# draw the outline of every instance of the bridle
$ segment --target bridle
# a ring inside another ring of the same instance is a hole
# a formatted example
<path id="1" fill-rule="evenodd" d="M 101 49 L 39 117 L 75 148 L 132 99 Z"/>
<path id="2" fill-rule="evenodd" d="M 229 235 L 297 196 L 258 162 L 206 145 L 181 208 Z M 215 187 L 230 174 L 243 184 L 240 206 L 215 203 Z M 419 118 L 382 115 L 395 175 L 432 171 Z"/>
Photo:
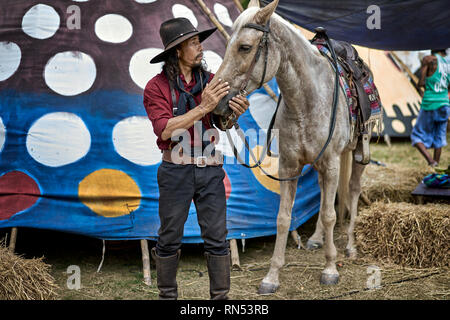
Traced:
<path id="1" fill-rule="evenodd" d="M 304 176 L 311 170 L 321 157 L 329 144 L 334 133 L 339 95 L 339 73 L 337 63 L 337 56 L 324 28 L 316 28 L 317 33 L 312 41 L 319 35 L 324 38 L 330 50 L 333 61 L 330 61 L 335 71 L 335 85 L 333 99 L 332 111 L 330 121 L 330 128 L 327 140 L 318 155 L 305 173 L 301 173 L 295 176 L 286 178 L 278 178 L 266 172 L 261 166 L 266 154 L 270 154 L 269 147 L 271 144 L 271 132 L 282 97 L 280 93 L 275 111 L 270 123 L 267 135 L 267 141 L 263 148 L 261 155 L 257 161 L 244 135 L 237 122 L 237 119 L 234 119 L 234 126 L 240 137 L 244 143 L 255 163 L 254 165 L 247 165 L 240 157 L 230 135 L 229 130 L 226 130 L 227 137 L 233 148 L 233 153 L 240 164 L 247 168 L 251 169 L 257 167 L 266 175 L 270 178 L 277 181 L 292 181 Z M 242 28 L 252 28 L 263 32 L 257 51 L 249 68 L 246 73 L 245 79 L 240 88 L 240 94 L 246 97 L 247 93 L 246 88 L 256 64 L 260 58 L 262 50 L 264 49 L 264 65 L 263 74 L 259 84 L 258 89 L 263 85 L 266 73 L 268 56 L 268 44 L 270 29 L 270 18 L 265 26 L 252 23 L 245 24 Z"/>
<path id="2" fill-rule="evenodd" d="M 259 83 L 258 89 L 262 87 L 266 74 L 268 58 L 268 44 L 270 29 L 270 19 L 264 27 L 255 23 L 249 23 L 245 24 L 242 28 L 249 28 L 258 30 L 263 32 L 263 35 L 260 40 L 257 50 L 249 67 L 245 75 L 245 78 L 239 89 L 239 94 L 244 97 L 248 95 L 246 88 L 250 80 L 251 75 L 260 57 L 263 50 L 264 50 L 264 64 L 263 73 L 261 79 Z M 237 129 L 237 118 L 234 112 L 232 112 L 227 116 L 225 116 L 223 122 L 233 124 Z M 228 125 L 223 125 L 221 126 L 228 127 Z"/>
<path id="3" fill-rule="evenodd" d="M 244 82 L 242 83 L 239 91 L 241 95 L 246 96 L 247 91 L 246 90 L 249 81 L 252 73 L 261 55 L 262 50 L 264 49 L 264 64 L 263 73 L 259 84 L 258 89 L 264 84 L 265 75 L 266 75 L 268 56 L 268 42 L 269 38 L 268 38 L 270 31 L 270 20 L 263 26 L 253 23 L 249 23 L 245 24 L 242 28 L 249 28 L 258 30 L 263 32 L 263 35 L 260 40 L 258 47 L 251 64 L 249 68 L 246 73 Z"/>
<path id="4" fill-rule="evenodd" d="M 245 24 L 242 28 L 249 28 L 258 30 L 264 33 L 260 40 L 257 50 L 249 67 L 245 75 L 245 78 L 243 82 L 240 87 L 239 94 L 243 96 L 248 96 L 246 89 L 250 80 L 251 75 L 260 57 L 264 48 L 264 62 L 263 73 L 257 89 L 261 88 L 264 83 L 265 76 L 266 76 L 268 57 L 268 44 L 270 29 L 270 18 L 264 27 L 260 25 L 255 23 L 249 23 Z M 238 154 L 235 146 L 230 135 L 229 130 L 226 130 L 227 136 L 233 148 L 233 152 L 236 158 L 240 163 L 242 165 L 248 168 L 252 168 L 259 167 L 264 159 L 266 154 L 268 144 L 266 143 L 262 151 L 262 158 L 261 156 L 257 162 L 244 135 L 237 122 L 237 118 L 235 116 L 232 121 L 234 122 L 233 125 L 236 129 L 238 134 L 245 144 L 246 147 L 250 152 L 255 163 L 254 165 L 248 165 L 240 158 Z"/>

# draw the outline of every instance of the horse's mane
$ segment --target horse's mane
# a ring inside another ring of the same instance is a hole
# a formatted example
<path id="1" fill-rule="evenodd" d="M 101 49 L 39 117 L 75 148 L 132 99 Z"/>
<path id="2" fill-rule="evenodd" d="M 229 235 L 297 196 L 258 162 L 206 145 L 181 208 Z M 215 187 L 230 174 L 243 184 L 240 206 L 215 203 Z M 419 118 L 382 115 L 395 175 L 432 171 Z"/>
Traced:
<path id="1" fill-rule="evenodd" d="M 305 37 L 298 28 L 294 27 L 291 23 L 284 19 L 280 16 L 275 13 L 271 17 L 275 19 L 281 24 L 285 26 L 297 36 L 298 40 L 302 42 L 306 47 L 310 47 L 314 54 L 321 55 L 316 46 L 312 45 Z M 233 34 L 237 34 L 236 31 L 240 30 L 243 25 L 251 21 L 255 15 L 260 9 L 256 7 L 251 7 L 242 12 L 240 16 L 236 19 L 232 27 Z"/>

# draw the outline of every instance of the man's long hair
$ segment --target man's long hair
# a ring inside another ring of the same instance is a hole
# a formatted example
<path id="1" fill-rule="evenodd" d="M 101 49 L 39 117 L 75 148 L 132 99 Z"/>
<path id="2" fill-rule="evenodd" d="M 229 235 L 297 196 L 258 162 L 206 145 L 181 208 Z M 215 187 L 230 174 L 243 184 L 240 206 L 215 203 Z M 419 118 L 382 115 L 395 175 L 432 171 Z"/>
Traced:
<path id="1" fill-rule="evenodd" d="M 163 66 L 163 70 L 170 81 L 176 81 L 177 78 L 180 74 L 180 70 L 178 62 L 178 58 L 176 50 L 177 47 L 172 49 L 165 60 L 165 62 Z M 207 70 L 207 66 L 203 59 L 201 64 L 197 67 L 192 70 L 194 71 L 205 71 Z"/>

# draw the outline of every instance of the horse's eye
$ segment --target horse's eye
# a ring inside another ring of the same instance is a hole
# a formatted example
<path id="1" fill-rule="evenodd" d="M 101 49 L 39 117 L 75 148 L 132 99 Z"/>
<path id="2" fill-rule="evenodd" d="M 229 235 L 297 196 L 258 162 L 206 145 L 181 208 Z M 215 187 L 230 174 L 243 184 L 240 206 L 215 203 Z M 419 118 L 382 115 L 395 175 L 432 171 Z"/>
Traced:
<path id="1" fill-rule="evenodd" d="M 252 46 L 248 45 L 240 45 L 239 50 L 241 52 L 249 52 L 251 50 Z"/>

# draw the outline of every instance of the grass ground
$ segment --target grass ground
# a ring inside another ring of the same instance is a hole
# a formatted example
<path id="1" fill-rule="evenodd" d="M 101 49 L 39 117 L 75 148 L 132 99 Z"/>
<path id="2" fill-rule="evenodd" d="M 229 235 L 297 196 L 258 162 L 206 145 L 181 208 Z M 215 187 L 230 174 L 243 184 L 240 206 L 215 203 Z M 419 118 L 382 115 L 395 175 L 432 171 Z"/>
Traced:
<path id="1" fill-rule="evenodd" d="M 272 296 L 257 296 L 258 285 L 267 272 L 275 241 L 275 236 L 247 239 L 244 253 L 239 240 L 241 270 L 232 270 L 230 298 L 235 299 L 364 299 L 372 300 L 385 299 L 417 299 L 446 300 L 450 298 L 450 281 L 449 270 L 444 268 L 418 269 L 401 267 L 371 260 L 361 256 L 354 260 L 346 260 L 343 253 L 346 237 L 335 230 L 335 240 L 338 251 L 338 269 L 340 273 L 340 282 L 335 286 L 323 286 L 319 284 L 319 277 L 325 261 L 323 250 L 309 251 L 297 248 L 293 240 L 289 238 L 286 254 L 286 263 L 280 274 L 281 288 Z M 157 299 L 156 275 L 153 263 L 151 267 L 152 285 L 148 286 L 143 283 L 142 262 L 139 241 L 106 241 L 106 251 L 102 268 L 97 272 L 102 256 L 102 241 L 81 236 L 48 231 L 19 228 L 16 252 L 27 257 L 45 257 L 44 261 L 52 266 L 52 273 L 59 287 L 59 299 L 105 299 L 109 300 L 136 299 Z M 209 299 L 209 283 L 202 245 L 183 245 L 178 275 L 179 299 Z M 371 143 L 372 159 L 380 161 L 390 167 L 408 169 L 427 168 L 425 161 L 415 149 L 410 146 L 409 142 L 394 142 L 390 149 L 381 139 L 378 144 Z M 79 265 L 81 273 L 81 288 L 77 290 L 68 289 L 67 283 L 68 277 L 67 268 L 72 265 Z M 367 283 L 370 276 L 367 271 L 372 264 L 380 267 L 381 288 L 368 290 Z M 313 232 L 317 215 L 297 230 L 304 244 Z M 448 147 L 442 151 L 441 166 L 450 164 L 450 151 Z M 155 246 L 155 242 L 149 242 L 149 247 Z"/>

